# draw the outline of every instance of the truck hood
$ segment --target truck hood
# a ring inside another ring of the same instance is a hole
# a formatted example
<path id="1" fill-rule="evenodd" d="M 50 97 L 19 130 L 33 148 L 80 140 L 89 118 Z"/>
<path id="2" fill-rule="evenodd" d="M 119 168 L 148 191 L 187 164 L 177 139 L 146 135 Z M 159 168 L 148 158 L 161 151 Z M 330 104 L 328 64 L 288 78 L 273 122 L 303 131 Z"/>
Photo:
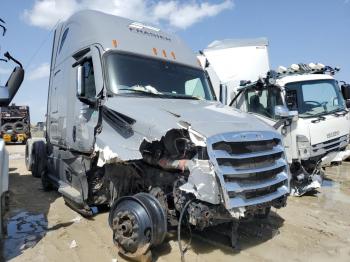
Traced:
<path id="1" fill-rule="evenodd" d="M 298 123 L 298 128 L 300 132 L 297 132 L 308 137 L 312 146 L 321 143 L 327 142 L 327 141 L 341 137 L 349 134 L 350 128 L 349 113 L 345 116 L 339 116 L 337 117 L 333 115 L 326 115 L 324 120 L 313 122 L 311 122 L 317 118 L 307 119 L 303 119 L 299 118 Z"/>
<path id="2" fill-rule="evenodd" d="M 131 118 L 136 122 L 132 125 L 133 131 L 141 134 L 150 139 L 158 139 L 162 136 L 169 130 L 173 128 L 180 128 L 185 124 L 190 125 L 192 129 L 207 137 L 222 133 L 228 132 L 273 131 L 274 129 L 254 116 L 244 113 L 231 107 L 225 106 L 216 101 L 195 100 L 181 99 L 169 99 L 128 96 L 116 96 L 108 99 L 104 105 L 107 108 Z"/>

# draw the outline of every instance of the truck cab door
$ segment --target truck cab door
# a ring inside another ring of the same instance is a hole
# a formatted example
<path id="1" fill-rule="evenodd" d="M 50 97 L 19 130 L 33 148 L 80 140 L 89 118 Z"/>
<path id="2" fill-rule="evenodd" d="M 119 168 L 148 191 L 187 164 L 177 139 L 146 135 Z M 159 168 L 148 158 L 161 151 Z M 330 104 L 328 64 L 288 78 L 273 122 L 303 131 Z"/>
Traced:
<path id="1" fill-rule="evenodd" d="M 288 120 L 288 125 L 284 125 L 284 124 L 276 126 L 280 119 L 275 113 L 275 106 L 281 105 L 285 105 L 281 90 L 277 88 L 270 87 L 262 90 L 248 89 L 243 90 L 240 94 L 236 96 L 234 101 L 233 101 L 232 105 L 241 110 L 245 112 L 253 114 L 260 119 L 269 125 L 275 128 L 282 135 L 288 161 L 291 162 L 290 148 L 292 144 L 291 135 L 293 124 L 292 120 Z"/>
<path id="2" fill-rule="evenodd" d="M 71 136 L 72 148 L 78 151 L 88 153 L 92 152 L 93 150 L 95 139 L 95 128 L 98 124 L 99 115 L 97 103 L 98 103 L 98 97 L 103 87 L 103 82 L 101 65 L 100 54 L 97 46 L 92 46 L 88 52 L 78 59 L 81 63 L 73 68 L 76 74 L 76 84 L 77 82 L 76 90 L 74 114 L 73 122 L 71 126 Z"/>

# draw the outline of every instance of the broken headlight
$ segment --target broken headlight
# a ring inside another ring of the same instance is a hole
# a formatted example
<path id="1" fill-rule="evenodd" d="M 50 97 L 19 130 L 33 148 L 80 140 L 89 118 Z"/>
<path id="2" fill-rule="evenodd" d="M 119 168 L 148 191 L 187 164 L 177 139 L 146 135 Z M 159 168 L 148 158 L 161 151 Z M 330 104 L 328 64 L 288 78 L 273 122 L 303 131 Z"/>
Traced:
<path id="1" fill-rule="evenodd" d="M 306 159 L 310 158 L 311 154 L 311 149 L 310 142 L 306 136 L 302 135 L 297 135 L 296 138 L 297 146 L 300 158 L 302 159 Z"/>

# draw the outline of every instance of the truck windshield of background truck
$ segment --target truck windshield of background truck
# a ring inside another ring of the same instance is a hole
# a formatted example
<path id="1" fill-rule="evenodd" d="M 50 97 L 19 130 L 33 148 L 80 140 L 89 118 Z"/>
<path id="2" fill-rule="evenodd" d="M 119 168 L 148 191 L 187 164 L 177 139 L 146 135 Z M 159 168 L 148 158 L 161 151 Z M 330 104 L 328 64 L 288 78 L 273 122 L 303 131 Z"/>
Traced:
<path id="1" fill-rule="evenodd" d="M 290 110 L 298 110 L 299 116 L 303 118 L 314 117 L 318 116 L 345 110 L 345 104 L 339 88 L 335 80 L 314 80 L 310 81 L 297 82 L 286 84 L 286 99 L 287 105 Z"/>
<path id="2" fill-rule="evenodd" d="M 168 62 L 163 60 L 126 54 L 114 53 L 109 53 L 106 58 L 106 63 L 109 80 L 109 88 L 112 93 L 117 94 L 148 95 L 163 98 L 184 98 L 214 100 L 214 96 L 204 73 L 201 69 L 197 69 L 176 63 Z"/>
<path id="3" fill-rule="evenodd" d="M 269 118 L 276 119 L 274 110 L 275 106 L 279 105 L 283 105 L 283 103 L 280 89 L 273 87 L 267 87 L 262 90 L 250 89 L 245 90 L 245 98 L 247 105 L 247 111 L 250 112 L 262 115 Z"/>

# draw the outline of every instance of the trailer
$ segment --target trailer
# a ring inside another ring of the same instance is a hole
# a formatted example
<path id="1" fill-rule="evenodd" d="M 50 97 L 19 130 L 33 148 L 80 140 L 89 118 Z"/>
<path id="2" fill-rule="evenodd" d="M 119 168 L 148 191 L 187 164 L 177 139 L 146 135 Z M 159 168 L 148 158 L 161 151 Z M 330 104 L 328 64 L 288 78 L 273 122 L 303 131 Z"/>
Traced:
<path id="1" fill-rule="evenodd" d="M 26 144 L 27 139 L 31 137 L 30 120 L 29 106 L 18 106 L 14 104 L 6 107 L 1 107 L 0 110 L 1 117 L 0 120 L 1 135 L 5 143 L 14 143 L 18 142 L 24 144 Z"/>

